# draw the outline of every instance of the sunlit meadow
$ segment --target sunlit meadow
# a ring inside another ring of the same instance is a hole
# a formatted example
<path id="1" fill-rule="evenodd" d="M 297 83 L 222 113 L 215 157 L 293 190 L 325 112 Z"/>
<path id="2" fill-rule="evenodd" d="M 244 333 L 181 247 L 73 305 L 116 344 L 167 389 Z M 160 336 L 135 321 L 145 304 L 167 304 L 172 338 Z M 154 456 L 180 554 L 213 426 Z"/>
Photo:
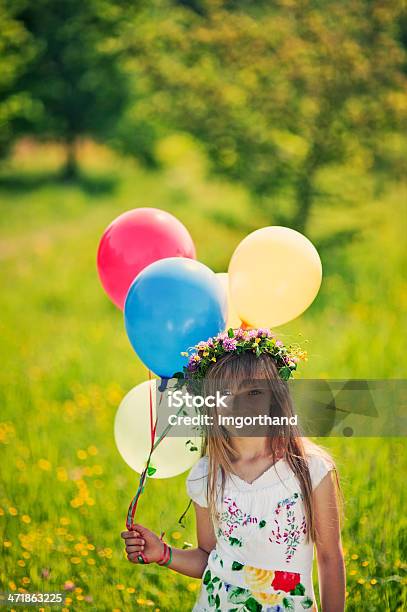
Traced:
<path id="1" fill-rule="evenodd" d="M 137 485 L 137 476 L 122 460 L 113 441 L 113 421 L 122 396 L 132 387 L 147 378 L 147 372 L 133 352 L 127 340 L 120 311 L 109 302 L 98 281 L 95 262 L 98 241 L 104 228 L 115 216 L 135 206 L 155 206 L 172 212 L 186 224 L 197 246 L 198 258 L 216 271 L 226 271 L 231 254 L 240 240 L 252 229 L 273 223 L 239 188 L 205 179 L 205 161 L 197 148 L 177 136 L 162 143 L 160 150 L 163 167 L 159 174 L 150 173 L 89 143 L 81 148 L 83 178 L 79 184 L 62 184 L 55 180 L 61 154 L 57 146 L 37 147 L 27 142 L 20 144 L 14 158 L 0 177 L 1 354 L 0 481 L 0 542 L 1 546 L 0 591 L 63 591 L 67 597 L 64 610 L 120 610 L 188 611 L 192 607 L 200 582 L 157 566 L 138 567 L 127 561 L 120 533 L 125 527 L 126 512 Z M 340 230 L 358 231 L 349 242 L 336 242 L 321 249 L 325 276 L 319 296 L 309 310 L 293 322 L 277 330 L 283 337 L 306 342 L 310 360 L 301 368 L 303 377 L 403 378 L 405 354 L 402 323 L 407 307 L 405 224 L 406 186 L 394 182 L 383 186 L 365 170 L 362 159 L 360 166 L 334 168 L 320 176 L 320 184 L 332 194 L 328 205 L 322 201 L 315 206 L 307 236 L 326 246 L 331 235 Z M 384 439 L 322 440 L 337 460 L 345 499 L 343 535 L 347 569 L 347 610 L 406 610 L 406 530 L 405 507 L 406 446 L 404 439 Z M 136 519 L 156 531 L 165 531 L 168 542 L 179 547 L 195 544 L 193 511 L 188 513 L 184 528 L 177 521 L 188 503 L 184 474 L 169 480 L 149 480 Z"/>

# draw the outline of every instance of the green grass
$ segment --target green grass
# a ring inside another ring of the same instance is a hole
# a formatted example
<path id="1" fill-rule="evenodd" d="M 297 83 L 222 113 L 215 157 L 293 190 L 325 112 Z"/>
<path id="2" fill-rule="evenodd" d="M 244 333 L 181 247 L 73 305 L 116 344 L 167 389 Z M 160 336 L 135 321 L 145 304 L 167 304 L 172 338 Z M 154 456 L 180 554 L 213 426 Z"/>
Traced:
<path id="1" fill-rule="evenodd" d="M 122 461 L 113 441 L 113 420 L 122 396 L 148 375 L 131 349 L 125 333 L 121 314 L 106 298 L 97 279 L 95 260 L 97 245 L 103 229 L 123 210 L 145 205 L 166 209 L 180 218 L 189 229 L 196 244 L 199 259 L 217 271 L 226 271 L 230 256 L 241 238 L 252 229 L 273 223 L 273 219 L 251 206 L 243 190 L 204 179 L 202 157 L 180 140 L 164 142 L 161 153 L 165 166 L 159 174 L 146 173 L 130 161 L 116 158 L 104 150 L 87 144 L 82 150 L 83 180 L 77 185 L 63 185 L 54 179 L 60 159 L 57 147 L 34 148 L 28 143 L 22 144 L 9 168 L 0 177 L 1 357 L 0 384 L 1 409 L 0 426 L 1 478 L 0 490 L 2 562 L 0 568 L 0 590 L 60 591 L 68 580 L 75 584 L 68 610 L 189 610 L 196 596 L 200 582 L 154 566 L 140 568 L 126 561 L 120 533 L 125 527 L 126 512 L 137 485 L 137 475 Z M 358 230 L 354 240 L 321 248 L 325 278 L 318 298 L 303 316 L 278 330 L 284 338 L 308 339 L 309 362 L 302 368 L 303 376 L 337 378 L 395 378 L 404 376 L 405 352 L 402 323 L 407 305 L 405 219 L 406 186 L 389 182 L 378 194 L 376 178 L 350 167 L 334 168 L 320 177 L 321 186 L 331 190 L 330 205 L 316 205 L 307 235 L 323 245 L 335 231 Z M 343 535 L 347 567 L 348 610 L 405 610 L 406 531 L 405 508 L 406 440 L 365 439 L 326 439 L 321 442 L 332 451 L 338 463 L 346 501 Z M 187 503 L 184 474 L 170 480 L 150 480 L 141 499 L 137 520 L 155 530 L 165 530 L 170 543 L 180 546 L 185 541 L 195 543 L 193 511 L 189 512 L 185 529 L 176 524 Z"/>

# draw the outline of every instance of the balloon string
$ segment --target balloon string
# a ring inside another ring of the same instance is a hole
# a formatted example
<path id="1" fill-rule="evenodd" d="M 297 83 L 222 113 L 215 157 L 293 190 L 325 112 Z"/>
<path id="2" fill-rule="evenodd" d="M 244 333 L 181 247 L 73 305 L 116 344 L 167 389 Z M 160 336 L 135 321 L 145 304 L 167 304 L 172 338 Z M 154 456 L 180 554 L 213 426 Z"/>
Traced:
<path id="1" fill-rule="evenodd" d="M 149 404 L 150 426 L 150 433 L 151 443 L 149 455 L 145 467 L 140 476 L 138 487 L 135 495 L 130 503 L 127 515 L 126 526 L 129 531 L 134 530 L 134 518 L 139 499 L 143 491 L 150 464 L 152 453 L 156 445 L 154 443 L 157 421 L 154 423 L 153 411 L 152 382 L 151 372 L 148 368 L 149 384 Z"/>
<path id="2" fill-rule="evenodd" d="M 153 410 L 152 385 L 151 386 L 152 380 L 151 371 L 148 369 L 149 381 L 149 402 L 150 424 L 151 445 L 149 455 L 144 469 L 141 474 L 137 491 L 130 504 L 127 515 L 126 526 L 129 531 L 134 530 L 134 518 L 136 511 L 138 502 L 140 497 L 143 492 L 153 452 L 171 429 L 171 425 L 168 425 L 156 441 L 155 439 L 158 420 L 158 409 L 155 421 L 154 423 Z M 162 394 L 160 394 L 159 406 L 161 404 L 162 398 Z"/>
<path id="3" fill-rule="evenodd" d="M 151 370 L 149 369 L 148 368 L 149 384 L 149 393 L 150 415 L 150 426 L 151 444 L 151 448 L 153 447 L 154 443 L 155 434 L 155 430 L 156 424 L 154 426 L 153 421 L 153 412 L 152 391 L 152 386 L 151 382 L 152 382 Z"/>

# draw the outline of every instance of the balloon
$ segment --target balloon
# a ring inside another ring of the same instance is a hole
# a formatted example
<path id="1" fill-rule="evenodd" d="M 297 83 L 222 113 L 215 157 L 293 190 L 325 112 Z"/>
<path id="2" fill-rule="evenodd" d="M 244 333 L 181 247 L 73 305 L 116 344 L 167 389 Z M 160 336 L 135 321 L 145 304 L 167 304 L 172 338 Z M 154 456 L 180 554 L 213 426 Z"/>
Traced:
<path id="1" fill-rule="evenodd" d="M 125 326 L 130 341 L 135 351 L 147 367 L 160 376 L 170 378 L 187 364 L 187 358 L 180 353 L 197 343 L 224 330 L 226 322 L 227 308 L 226 294 L 213 271 L 203 264 L 195 260 L 183 258 L 167 258 L 156 262 L 144 269 L 136 278 L 129 289 L 124 308 Z"/>
<path id="2" fill-rule="evenodd" d="M 134 278 L 148 265 L 158 260 L 168 257 L 183 257 L 195 259 L 196 255 L 193 241 L 188 231 L 183 224 L 168 212 L 154 208 L 137 208 L 126 212 L 115 219 L 104 232 L 99 245 L 97 257 L 97 264 L 100 280 L 106 292 L 110 298 L 119 308 L 123 309 L 127 292 Z"/>
<path id="3" fill-rule="evenodd" d="M 241 321 L 237 313 L 231 300 L 230 292 L 229 287 L 229 280 L 228 273 L 217 273 L 216 275 L 221 283 L 222 286 L 227 294 L 228 310 L 226 328 L 227 331 L 230 327 L 234 329 L 241 327 Z"/>
<path id="4" fill-rule="evenodd" d="M 280 226 L 270 226 L 255 231 L 247 236 L 238 246 L 232 256 L 229 267 L 229 279 L 231 299 L 239 317 L 248 325 L 254 327 L 272 327 L 284 324 L 300 315 L 314 300 L 319 290 L 322 279 L 322 265 L 318 252 L 309 239 L 295 230 Z"/>
<path id="5" fill-rule="evenodd" d="M 117 448 L 126 463 L 137 472 L 141 473 L 145 466 L 151 447 L 150 420 L 150 387 L 152 400 L 154 423 L 156 418 L 156 380 L 143 382 L 132 389 L 123 399 L 116 414 L 114 425 L 114 435 Z M 171 431 L 160 442 L 151 457 L 151 465 L 157 470 L 151 477 L 158 478 L 167 478 L 175 476 L 184 472 L 192 466 L 200 455 L 200 438 L 192 438 L 193 444 L 186 444 L 191 437 L 181 437 L 171 436 Z M 190 446 L 198 448 L 198 452 L 189 450 Z"/>

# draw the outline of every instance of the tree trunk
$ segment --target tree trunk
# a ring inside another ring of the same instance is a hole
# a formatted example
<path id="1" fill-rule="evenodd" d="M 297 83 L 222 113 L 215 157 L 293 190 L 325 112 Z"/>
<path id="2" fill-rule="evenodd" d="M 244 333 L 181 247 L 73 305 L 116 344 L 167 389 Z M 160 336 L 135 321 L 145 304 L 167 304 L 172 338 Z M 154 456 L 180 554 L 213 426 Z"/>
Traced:
<path id="1" fill-rule="evenodd" d="M 307 226 L 314 198 L 314 179 L 316 171 L 318 167 L 318 156 L 316 153 L 316 148 L 313 147 L 306 159 L 297 181 L 295 192 L 295 197 L 297 209 L 293 219 L 293 228 L 302 233 L 305 233 Z"/>
<path id="2" fill-rule="evenodd" d="M 294 216 L 293 225 L 294 229 L 302 233 L 304 233 L 306 229 L 313 201 L 313 182 L 310 175 L 301 174 L 296 187 L 296 196 L 297 210 Z"/>
<path id="3" fill-rule="evenodd" d="M 78 177 L 79 169 L 77 161 L 76 146 L 76 139 L 66 141 L 66 161 L 63 169 L 62 174 L 63 179 L 69 181 L 74 180 Z"/>

